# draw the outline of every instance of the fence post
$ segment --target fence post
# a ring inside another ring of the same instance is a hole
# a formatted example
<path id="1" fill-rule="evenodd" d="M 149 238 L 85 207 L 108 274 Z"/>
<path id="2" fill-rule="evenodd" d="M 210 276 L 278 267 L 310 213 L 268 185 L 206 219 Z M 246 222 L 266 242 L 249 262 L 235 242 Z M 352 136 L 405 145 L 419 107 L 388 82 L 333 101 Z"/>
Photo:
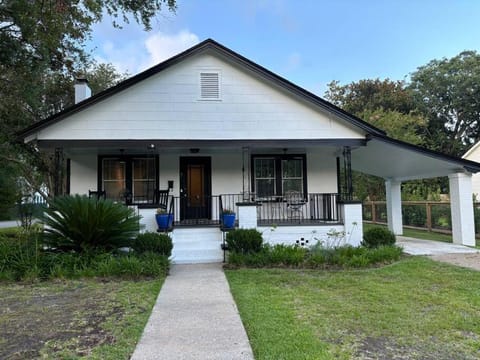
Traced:
<path id="1" fill-rule="evenodd" d="M 426 226 L 429 232 L 430 231 L 432 230 L 432 214 L 431 210 L 432 204 L 428 202 L 425 203 L 426 209 Z"/>
<path id="2" fill-rule="evenodd" d="M 371 210 L 372 222 L 375 223 L 376 223 L 376 208 L 375 203 L 373 200 L 371 203 Z"/>

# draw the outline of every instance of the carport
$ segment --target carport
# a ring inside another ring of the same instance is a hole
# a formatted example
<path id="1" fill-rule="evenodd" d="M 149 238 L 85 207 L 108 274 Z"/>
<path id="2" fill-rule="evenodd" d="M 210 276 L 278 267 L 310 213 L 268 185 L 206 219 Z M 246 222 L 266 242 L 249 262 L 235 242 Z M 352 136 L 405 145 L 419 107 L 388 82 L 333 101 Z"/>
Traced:
<path id="1" fill-rule="evenodd" d="M 351 149 L 351 166 L 353 170 L 377 176 L 385 179 L 387 207 L 388 228 L 397 235 L 403 235 L 401 192 L 401 183 L 406 181 L 448 176 L 450 195 L 453 243 L 471 246 L 475 246 L 475 231 L 472 190 L 472 174 L 480 171 L 480 164 L 459 158 L 448 156 L 381 135 L 369 135 L 366 146 Z"/>

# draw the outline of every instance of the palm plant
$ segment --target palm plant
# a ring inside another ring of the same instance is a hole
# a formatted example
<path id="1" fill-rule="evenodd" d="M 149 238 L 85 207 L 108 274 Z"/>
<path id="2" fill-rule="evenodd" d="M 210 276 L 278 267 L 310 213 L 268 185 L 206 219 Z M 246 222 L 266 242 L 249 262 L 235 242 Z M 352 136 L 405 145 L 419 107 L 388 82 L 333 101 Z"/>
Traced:
<path id="1" fill-rule="evenodd" d="M 125 246 L 129 246 L 138 233 L 140 216 L 135 214 L 133 210 L 121 204 L 115 203 L 109 200 L 99 200 L 85 196 L 76 195 L 70 196 L 56 197 L 45 211 L 42 220 L 45 226 L 43 240 L 46 247 L 60 251 L 66 251 L 85 252 L 93 250 L 109 251 Z"/>

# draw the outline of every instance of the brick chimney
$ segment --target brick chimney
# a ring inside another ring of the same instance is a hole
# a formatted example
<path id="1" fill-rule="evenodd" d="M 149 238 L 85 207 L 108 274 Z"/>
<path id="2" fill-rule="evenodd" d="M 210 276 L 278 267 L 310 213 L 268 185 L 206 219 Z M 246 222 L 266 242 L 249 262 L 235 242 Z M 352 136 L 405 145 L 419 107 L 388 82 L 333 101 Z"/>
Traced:
<path id="1" fill-rule="evenodd" d="M 87 79 L 84 77 L 80 76 L 76 78 L 75 85 L 75 104 L 76 104 L 90 97 L 91 95 L 91 89 L 89 88 Z"/>

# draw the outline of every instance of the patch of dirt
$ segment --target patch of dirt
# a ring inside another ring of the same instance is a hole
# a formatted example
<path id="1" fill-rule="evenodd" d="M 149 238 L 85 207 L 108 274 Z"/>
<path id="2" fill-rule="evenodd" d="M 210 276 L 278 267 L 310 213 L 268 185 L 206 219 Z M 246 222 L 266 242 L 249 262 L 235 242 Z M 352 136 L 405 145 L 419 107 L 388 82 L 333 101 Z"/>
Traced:
<path id="1" fill-rule="evenodd" d="M 455 265 L 480 271 L 480 253 L 453 253 L 451 254 L 447 254 L 433 255 L 429 257 L 434 260 L 449 263 Z"/>
<path id="2" fill-rule="evenodd" d="M 478 357 L 462 353 L 462 350 L 450 347 L 434 338 L 429 339 L 427 342 L 416 342 L 412 344 L 405 345 L 396 343 L 393 339 L 386 337 L 365 337 L 357 343 L 357 348 L 355 354 L 355 359 L 370 360 L 448 360 L 455 359 L 474 360 Z"/>
<path id="3" fill-rule="evenodd" d="M 88 355 L 89 349 L 100 344 L 115 342 L 115 338 L 101 327 L 107 319 L 118 319 L 122 317 L 123 309 L 108 295 L 114 284 L 103 284 L 91 282 L 86 287 L 81 281 L 74 282 L 56 283 L 51 287 L 44 284 L 20 285 L 10 285 L 3 287 L 0 297 L 0 359 L 29 359 L 41 357 L 40 351 L 47 345 L 55 352 L 71 347 L 78 356 Z"/>

